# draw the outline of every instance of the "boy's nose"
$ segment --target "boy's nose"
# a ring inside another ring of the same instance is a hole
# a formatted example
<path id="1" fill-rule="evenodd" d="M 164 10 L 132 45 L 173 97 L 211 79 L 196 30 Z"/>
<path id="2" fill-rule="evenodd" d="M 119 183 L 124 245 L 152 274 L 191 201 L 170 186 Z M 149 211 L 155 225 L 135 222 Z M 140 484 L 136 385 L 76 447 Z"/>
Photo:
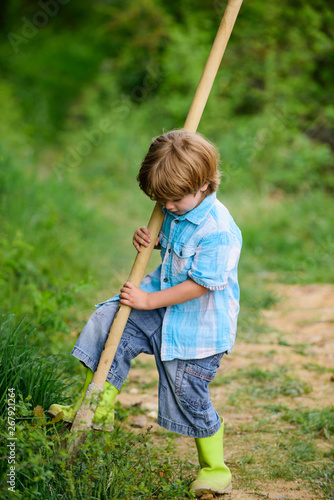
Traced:
<path id="1" fill-rule="evenodd" d="M 168 210 L 172 210 L 174 208 L 174 204 L 172 202 L 168 201 L 167 203 L 166 201 L 165 208 Z"/>

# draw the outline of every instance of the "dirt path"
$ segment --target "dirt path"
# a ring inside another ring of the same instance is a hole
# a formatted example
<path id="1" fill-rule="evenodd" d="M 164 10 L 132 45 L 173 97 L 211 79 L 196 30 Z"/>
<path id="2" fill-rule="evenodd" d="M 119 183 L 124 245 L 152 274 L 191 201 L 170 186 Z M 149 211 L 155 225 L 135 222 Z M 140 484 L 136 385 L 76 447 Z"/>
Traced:
<path id="1" fill-rule="evenodd" d="M 224 358 L 217 377 L 221 377 L 222 383 L 211 387 L 211 397 L 218 412 L 225 417 L 225 459 L 233 474 L 233 492 L 225 499 L 248 500 L 268 499 L 315 500 L 324 498 L 322 492 L 310 488 L 303 480 L 285 480 L 280 477 L 272 479 L 274 470 L 270 470 L 270 449 L 275 457 L 283 448 L 281 443 L 293 428 L 290 424 L 277 424 L 278 414 L 265 412 L 268 404 L 293 410 L 304 409 L 320 409 L 334 404 L 334 286 L 330 285 L 274 285 L 273 290 L 281 298 L 274 307 L 262 312 L 267 328 L 266 334 L 261 334 L 255 343 L 238 340 L 231 355 Z M 129 375 L 129 384 L 118 397 L 122 405 L 137 405 L 146 410 L 144 415 L 131 418 L 131 425 L 139 429 L 153 423 L 153 430 L 161 430 L 155 422 L 157 411 L 157 374 L 154 361 L 150 356 L 140 355 Z M 176 436 L 174 442 L 180 455 L 192 463 L 197 464 L 194 440 Z M 264 373 L 275 374 L 282 379 L 283 389 L 270 396 L 271 380 L 260 386 L 255 377 L 257 370 L 260 376 Z M 326 447 L 326 443 L 320 436 L 315 446 Z M 253 376 L 247 380 L 247 374 Z"/>

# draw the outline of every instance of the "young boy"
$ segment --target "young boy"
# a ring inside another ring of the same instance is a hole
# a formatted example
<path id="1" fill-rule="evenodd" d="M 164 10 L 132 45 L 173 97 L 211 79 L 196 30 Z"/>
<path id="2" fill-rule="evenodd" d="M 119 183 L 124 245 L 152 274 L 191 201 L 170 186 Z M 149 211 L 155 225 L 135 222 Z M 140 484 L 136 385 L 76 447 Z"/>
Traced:
<path id="1" fill-rule="evenodd" d="M 160 266 L 144 278 L 139 289 L 128 281 L 122 288 L 119 295 L 100 304 L 84 328 L 72 352 L 88 369 L 82 394 L 76 403 L 68 407 L 53 404 L 49 411 L 54 414 L 62 411 L 64 420 L 72 421 L 95 371 L 119 302 L 133 307 L 106 381 L 103 394 L 95 415 L 95 428 L 112 429 L 114 402 L 130 369 L 131 360 L 142 352 L 155 355 L 159 375 L 159 402 L 158 423 L 168 430 L 195 438 L 201 470 L 190 487 L 199 497 L 205 492 L 225 493 L 231 491 L 231 474 L 223 459 L 223 423 L 213 406 L 209 396 L 209 384 L 214 378 L 223 354 L 229 354 L 234 344 L 239 306 L 239 289 L 237 277 L 237 267 L 242 243 L 241 234 L 225 206 L 216 199 L 216 191 L 219 184 L 218 153 L 214 146 L 199 134 L 180 130 L 167 133 L 153 140 L 141 166 L 138 177 L 140 188 L 152 199 L 161 203 L 165 215 L 159 238 L 162 262 Z M 150 233 L 145 226 L 134 232 L 133 245 L 139 251 L 150 243 Z"/>

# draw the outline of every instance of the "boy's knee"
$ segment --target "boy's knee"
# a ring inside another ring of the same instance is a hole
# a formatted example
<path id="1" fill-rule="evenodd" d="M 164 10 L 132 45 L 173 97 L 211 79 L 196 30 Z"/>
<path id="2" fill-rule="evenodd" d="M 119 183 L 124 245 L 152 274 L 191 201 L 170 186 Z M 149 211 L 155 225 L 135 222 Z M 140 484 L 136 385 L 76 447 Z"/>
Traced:
<path id="1" fill-rule="evenodd" d="M 102 305 L 91 315 L 90 320 L 91 320 L 95 323 L 99 324 L 103 326 L 108 326 L 108 330 L 110 327 L 114 319 L 118 306 L 118 302 L 111 302 Z"/>
<path id="2" fill-rule="evenodd" d="M 106 304 L 100 307 L 91 315 L 81 333 L 79 337 L 82 343 L 86 339 L 97 344 L 104 344 L 107 337 L 117 309 L 117 306 L 113 305 L 110 307 L 106 307 Z"/>

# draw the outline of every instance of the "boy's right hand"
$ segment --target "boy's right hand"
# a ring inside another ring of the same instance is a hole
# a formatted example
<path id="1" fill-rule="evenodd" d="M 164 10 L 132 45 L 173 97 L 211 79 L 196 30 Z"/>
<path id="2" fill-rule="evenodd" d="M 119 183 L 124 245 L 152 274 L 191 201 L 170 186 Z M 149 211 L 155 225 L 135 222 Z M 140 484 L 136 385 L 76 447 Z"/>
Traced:
<path id="1" fill-rule="evenodd" d="M 151 236 L 149 231 L 147 227 L 143 226 L 136 230 L 133 237 L 133 244 L 139 253 L 141 250 L 141 246 L 148 247 L 151 242 Z"/>

